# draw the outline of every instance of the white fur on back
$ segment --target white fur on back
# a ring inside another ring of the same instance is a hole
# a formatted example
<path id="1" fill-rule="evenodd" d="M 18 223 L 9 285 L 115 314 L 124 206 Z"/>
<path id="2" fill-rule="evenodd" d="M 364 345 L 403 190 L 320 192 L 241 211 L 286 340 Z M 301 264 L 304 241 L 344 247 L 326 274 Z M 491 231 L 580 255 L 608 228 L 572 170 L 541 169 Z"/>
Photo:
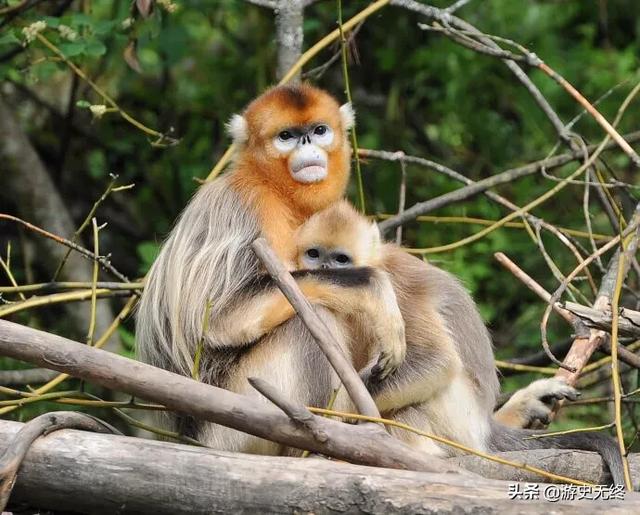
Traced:
<path id="1" fill-rule="evenodd" d="M 211 316 L 214 317 L 232 303 L 235 297 L 257 273 L 257 260 L 249 245 L 260 235 L 256 215 L 247 208 L 229 184 L 228 178 L 223 177 L 201 187 L 179 218 L 160 252 L 147 277 L 137 314 L 136 332 L 137 352 L 143 361 L 186 375 L 191 375 L 196 346 L 202 335 L 204 313 L 207 303 L 211 301 Z M 206 339 L 213 344 L 215 336 L 207 333 Z"/>

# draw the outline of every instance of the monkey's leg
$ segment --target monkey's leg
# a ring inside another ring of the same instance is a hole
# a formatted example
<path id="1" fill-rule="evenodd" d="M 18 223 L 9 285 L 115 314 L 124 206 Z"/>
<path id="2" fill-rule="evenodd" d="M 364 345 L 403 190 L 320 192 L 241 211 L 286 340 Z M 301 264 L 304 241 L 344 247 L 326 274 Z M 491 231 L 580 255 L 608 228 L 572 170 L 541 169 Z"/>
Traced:
<path id="1" fill-rule="evenodd" d="M 386 273 L 371 268 L 353 268 L 338 270 L 314 270 L 293 272 L 299 287 L 310 302 L 329 308 L 333 312 L 343 315 L 358 314 L 365 316 L 371 329 L 376 351 L 380 353 L 379 362 L 382 378 L 396 368 L 403 360 L 405 351 L 404 324 L 391 283 Z M 266 278 L 260 286 L 247 292 L 241 300 L 230 310 L 214 317 L 209 327 L 215 340 L 235 345 L 242 345 L 258 339 L 294 316 L 295 310 L 270 278 Z M 247 313 L 252 317 L 247 319 Z"/>
<path id="2" fill-rule="evenodd" d="M 574 400 L 581 394 L 575 389 L 559 378 L 548 378 L 535 381 L 526 387 L 515 392 L 508 401 L 495 412 L 493 416 L 495 420 L 503 425 L 515 428 L 530 428 L 536 421 L 546 426 L 549 422 L 550 415 L 556 401 L 565 399 Z"/>
<path id="3" fill-rule="evenodd" d="M 333 390 L 339 382 L 328 361 L 313 338 L 299 318 L 294 317 L 271 332 L 247 351 L 229 373 L 229 378 L 223 386 L 232 391 L 255 398 L 260 402 L 271 403 L 248 384 L 247 377 L 259 377 L 269 382 L 286 398 L 298 404 L 308 406 L 326 406 Z M 272 455 L 283 454 L 299 454 L 300 452 L 266 440 L 215 424 L 203 423 L 197 435 L 203 443 L 217 449 L 230 451 Z M 316 311 L 333 333 L 348 357 L 349 355 L 343 329 L 333 314 L 320 307 Z"/>
<path id="4" fill-rule="evenodd" d="M 394 373 L 381 380 L 375 376 L 376 365 L 372 362 L 361 372 L 361 376 L 372 395 L 380 411 L 392 410 L 427 401 L 440 393 L 461 372 L 462 368 L 458 355 L 449 348 L 443 347 L 435 351 L 431 348 L 409 342 L 405 359 Z"/>
<path id="5" fill-rule="evenodd" d="M 408 406 L 382 414 L 388 418 L 406 424 L 433 435 L 482 451 L 487 451 L 490 439 L 491 431 L 490 419 L 483 411 L 475 396 L 475 392 L 468 379 L 461 373 L 455 376 L 445 387 L 425 402 Z M 452 456 L 465 453 L 452 446 L 412 432 L 391 426 L 390 432 L 414 448 L 437 455 Z"/>

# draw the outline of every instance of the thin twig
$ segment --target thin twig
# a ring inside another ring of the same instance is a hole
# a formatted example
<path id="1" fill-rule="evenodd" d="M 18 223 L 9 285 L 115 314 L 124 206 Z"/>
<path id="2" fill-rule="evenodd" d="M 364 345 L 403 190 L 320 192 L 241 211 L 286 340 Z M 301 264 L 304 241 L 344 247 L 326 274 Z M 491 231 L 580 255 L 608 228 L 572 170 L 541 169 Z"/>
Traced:
<path id="1" fill-rule="evenodd" d="M 421 215 L 415 218 L 415 222 L 427 222 L 435 224 L 465 224 L 489 226 L 496 222 L 496 220 L 486 219 L 474 217 L 460 216 L 445 216 Z M 586 232 L 565 227 L 559 226 L 557 228 L 560 233 L 569 235 L 574 237 L 589 238 L 590 235 Z M 526 224 L 522 222 L 508 222 L 504 224 L 504 228 L 526 229 Z M 610 241 L 613 236 L 596 233 L 592 233 L 593 238 L 598 241 Z M 397 216 L 397 214 L 380 213 L 374 216 L 380 220 L 385 220 Z"/>
<path id="2" fill-rule="evenodd" d="M 92 288 L 93 282 L 58 282 L 38 283 L 7 287 L 0 287 L 0 294 L 9 293 L 23 293 L 44 292 L 42 293 L 56 292 L 62 290 L 75 290 Z M 124 290 L 128 291 L 137 290 L 141 290 L 145 287 L 143 282 L 130 282 L 126 283 L 97 281 L 96 286 L 97 288 L 109 290 Z"/>
<path id="3" fill-rule="evenodd" d="M 632 233 L 621 240 L 621 250 L 618 261 L 616 280 L 613 294 L 611 300 L 612 321 L 611 336 L 612 379 L 616 433 L 619 448 L 623 463 L 624 480 L 627 490 L 633 491 L 633 484 L 631 479 L 629 466 L 626 453 L 622 423 L 621 408 L 621 398 L 622 390 L 619 372 L 618 359 L 618 308 L 622 286 L 627 270 L 625 266 L 626 252 L 632 239 L 639 235 Z"/>
<path id="4" fill-rule="evenodd" d="M 534 439 L 543 439 L 547 437 L 551 437 L 569 434 L 600 431 L 608 429 L 614 427 L 616 423 L 611 423 L 603 425 L 591 427 L 578 428 L 560 431 L 540 433 L 531 435 L 524 438 L 525 440 Z M 574 404 L 573 402 L 570 404 Z"/>
<path id="5" fill-rule="evenodd" d="M 74 250 L 83 256 L 91 260 L 97 260 L 105 271 L 109 272 L 121 281 L 126 283 L 130 282 L 128 278 L 117 270 L 109 261 L 106 257 L 97 256 L 92 252 L 77 244 L 67 239 L 52 233 L 19 218 L 5 213 L 0 213 L 0 220 L 4 219 L 18 223 L 30 230 Z"/>
<path id="6" fill-rule="evenodd" d="M 405 161 L 401 159 L 400 161 L 401 173 L 401 180 L 399 192 L 398 212 L 398 216 L 402 215 L 405 209 L 406 197 L 406 166 Z M 402 224 L 396 228 L 396 244 L 400 246 L 402 243 Z"/>
<path id="7" fill-rule="evenodd" d="M 519 372 L 530 372 L 548 375 L 555 375 L 557 369 L 549 367 L 541 367 L 522 364 L 515 363 L 511 363 L 507 361 L 497 360 L 493 360 L 497 368 L 511 370 Z"/>
<path id="8" fill-rule="evenodd" d="M 342 0 L 337 0 L 338 22 L 340 47 L 341 47 L 343 78 L 347 100 L 351 106 L 353 106 L 348 69 L 346 40 L 345 40 L 342 17 Z M 366 214 L 366 209 L 364 192 L 360 161 L 358 153 L 358 145 L 355 125 L 350 130 L 353 155 L 355 160 L 356 182 L 357 186 L 359 207 L 362 214 Z"/>
<path id="9" fill-rule="evenodd" d="M 91 297 L 90 322 L 87 337 L 87 345 L 92 345 L 95 334 L 96 318 L 97 295 L 96 294 L 97 290 L 98 272 L 98 262 L 94 260 L 92 276 Z M 99 257 L 99 236 L 98 238 L 99 229 L 97 224 L 96 217 L 92 218 L 94 254 Z"/>
<path id="10" fill-rule="evenodd" d="M 6 273 L 7 277 L 13 286 L 13 288 L 19 288 L 14 276 L 11 271 L 10 264 L 10 258 L 11 246 L 8 242 L 7 249 L 7 258 L 6 262 L 0 255 L 0 265 Z M 26 300 L 26 298 L 22 292 L 19 292 L 19 295 L 22 301 Z M 2 292 L 0 289 L 0 295 Z"/>
<path id="11" fill-rule="evenodd" d="M 132 125 L 146 134 L 157 139 L 150 143 L 154 146 L 164 146 L 178 144 L 177 140 L 148 127 L 137 120 L 121 108 L 110 95 L 93 81 L 79 68 L 74 63 L 68 59 L 58 47 L 52 43 L 43 34 L 36 34 L 37 39 L 49 49 L 73 71 L 77 75 L 81 78 L 98 94 L 102 97 L 107 104 L 118 112 L 120 116 Z"/>
<path id="12" fill-rule="evenodd" d="M 346 420 L 351 419 L 380 423 L 385 425 L 399 428 L 428 438 L 443 444 L 494 462 L 535 473 L 547 478 L 565 483 L 580 485 L 591 485 L 575 479 L 557 475 L 529 465 L 515 462 L 482 452 L 459 443 L 421 430 L 406 424 L 385 418 L 367 416 L 359 414 L 349 413 L 313 407 L 309 407 L 308 410 L 315 414 L 319 414 L 339 417 Z"/>
<path id="13" fill-rule="evenodd" d="M 96 289 L 85 290 L 66 292 L 30 298 L 25 301 L 12 303 L 0 308 L 0 318 L 22 311 L 32 309 L 36 307 L 53 305 L 63 303 L 91 300 L 95 293 L 95 298 L 105 298 L 129 296 L 130 292 L 122 290 Z"/>
<path id="14" fill-rule="evenodd" d="M 133 187 L 133 184 L 120 187 L 115 187 L 119 176 L 111 173 L 111 180 L 102 194 L 94 203 L 88 214 L 75 232 L 70 241 L 76 244 L 84 229 L 88 227 L 98 208 L 106 199 L 111 192 L 122 191 L 123 189 L 129 189 Z M 63 257 L 55 271 L 51 280 L 53 282 L 57 280 L 72 250 L 70 247 Z"/>

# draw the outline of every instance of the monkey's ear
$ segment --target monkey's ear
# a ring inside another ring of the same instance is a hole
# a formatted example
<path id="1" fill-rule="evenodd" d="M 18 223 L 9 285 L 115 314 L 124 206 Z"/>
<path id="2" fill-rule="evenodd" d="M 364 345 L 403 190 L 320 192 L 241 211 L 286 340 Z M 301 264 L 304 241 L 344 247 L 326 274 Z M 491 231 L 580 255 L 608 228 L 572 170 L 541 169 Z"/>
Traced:
<path id="1" fill-rule="evenodd" d="M 372 222 L 369 228 L 371 240 L 373 254 L 374 256 L 378 254 L 379 248 L 382 244 L 380 231 L 376 222 Z"/>
<path id="2" fill-rule="evenodd" d="M 339 109 L 340 114 L 343 126 L 345 130 L 351 129 L 355 124 L 355 112 L 351 104 L 352 103 L 344 103 Z"/>
<path id="3" fill-rule="evenodd" d="M 232 138 L 234 143 L 238 144 L 242 144 L 248 140 L 248 126 L 245 118 L 238 114 L 234 114 L 226 125 L 227 131 Z"/>

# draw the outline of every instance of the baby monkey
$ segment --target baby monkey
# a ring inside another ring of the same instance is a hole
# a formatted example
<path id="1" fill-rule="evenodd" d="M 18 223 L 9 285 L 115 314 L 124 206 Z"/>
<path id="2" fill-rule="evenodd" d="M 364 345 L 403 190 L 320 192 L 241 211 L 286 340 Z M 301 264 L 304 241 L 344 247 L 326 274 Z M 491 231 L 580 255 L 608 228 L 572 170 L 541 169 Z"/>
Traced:
<path id="1" fill-rule="evenodd" d="M 464 383 L 462 362 L 444 324 L 435 316 L 430 287 L 416 275 L 428 276 L 431 271 L 440 272 L 433 267 L 423 268 L 425 264 L 405 253 L 397 246 L 383 243 L 377 224 L 358 213 L 349 202 L 343 200 L 309 218 L 295 233 L 297 270 L 340 269 L 351 267 L 373 268 L 390 277 L 405 324 L 406 349 L 402 349 L 402 354 L 407 353 L 403 362 L 390 365 L 371 348 L 368 325 L 372 322 L 361 316 L 350 316 L 344 325 L 350 328 L 351 360 L 374 397 L 380 411 L 398 413 L 402 408 L 433 400 L 452 383 L 459 381 Z M 391 261 L 408 261 L 405 270 L 410 272 L 404 276 L 412 278 L 411 265 L 417 266 L 410 289 L 394 275 Z M 461 384 L 459 390 L 466 390 L 471 384 Z M 342 401 L 348 403 L 346 397 Z"/>
<path id="2" fill-rule="evenodd" d="M 494 416 L 493 412 L 499 388 L 490 336 L 471 297 L 457 279 L 450 274 L 407 253 L 395 245 L 383 243 L 377 226 L 358 213 L 347 201 L 341 201 L 309 218 L 296 232 L 297 269 L 337 269 L 349 267 L 367 267 L 385 273 L 390 279 L 405 326 L 404 361 L 385 368 L 367 336 L 369 320 L 355 317 L 344 324 L 349 328 L 352 361 L 384 416 L 485 452 L 542 448 L 567 448 L 599 451 L 608 464 L 616 484 L 622 482 L 622 463 L 614 441 L 597 433 L 588 433 L 529 439 L 534 432 L 520 427 L 529 421 L 519 419 L 527 406 L 537 406 L 545 396 L 574 398 L 577 392 L 560 380 L 552 379 L 538 382 L 518 392 L 519 403 L 506 404 Z M 407 432 L 391 428 L 392 433 L 412 446 L 435 455 L 450 455 L 456 453 L 453 449 Z M 339 396 L 335 405 L 338 410 L 352 409 L 347 395 Z"/>
<path id="3" fill-rule="evenodd" d="M 350 267 L 378 267 L 381 263 L 381 248 L 382 244 L 379 230 L 376 224 L 359 215 L 347 201 L 340 201 L 329 208 L 314 215 L 299 228 L 295 236 L 297 253 L 296 262 L 298 269 L 330 269 Z"/>
<path id="4" fill-rule="evenodd" d="M 343 200 L 309 218 L 295 233 L 296 257 L 296 270 L 313 270 L 354 268 L 376 268 L 381 274 L 382 254 L 382 239 L 377 225 L 355 211 L 349 202 Z M 369 337 L 367 327 L 372 322 L 361 315 L 349 315 L 345 325 L 351 329 L 350 340 L 351 357 L 355 368 L 359 370 L 368 365 L 361 375 L 369 382 L 383 379 L 399 366 L 399 362 L 392 363 L 383 355 L 374 355 L 367 342 Z M 406 348 L 398 348 L 394 354 L 404 356 Z"/>

